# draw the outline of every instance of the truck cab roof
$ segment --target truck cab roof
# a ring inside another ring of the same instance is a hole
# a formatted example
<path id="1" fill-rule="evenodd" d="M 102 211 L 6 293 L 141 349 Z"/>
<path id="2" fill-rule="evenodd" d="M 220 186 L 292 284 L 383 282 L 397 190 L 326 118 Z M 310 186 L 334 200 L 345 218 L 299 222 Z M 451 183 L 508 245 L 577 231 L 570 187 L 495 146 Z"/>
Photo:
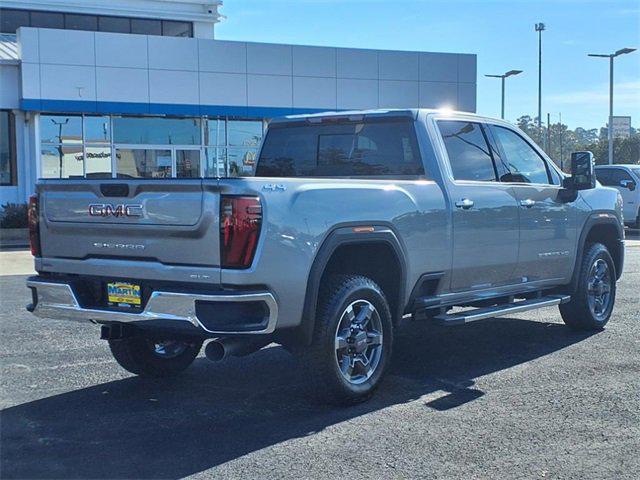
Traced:
<path id="1" fill-rule="evenodd" d="M 408 118 L 416 120 L 421 112 L 430 115 L 449 115 L 457 117 L 461 116 L 474 118 L 480 121 L 494 123 L 503 123 L 508 124 L 508 122 L 468 112 L 457 111 L 446 109 L 438 109 L 416 108 L 402 109 L 377 109 L 334 111 L 321 112 L 306 114 L 299 114 L 273 118 L 270 122 L 270 126 L 276 126 L 284 124 L 301 123 L 321 123 L 324 121 L 356 121 L 374 118 Z"/>

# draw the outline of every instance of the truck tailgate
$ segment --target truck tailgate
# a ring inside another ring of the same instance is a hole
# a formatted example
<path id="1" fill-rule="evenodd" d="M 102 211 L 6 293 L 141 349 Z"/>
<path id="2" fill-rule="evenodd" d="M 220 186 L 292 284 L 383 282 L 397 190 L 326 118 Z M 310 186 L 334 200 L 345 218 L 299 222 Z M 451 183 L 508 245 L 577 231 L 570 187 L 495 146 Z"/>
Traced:
<path id="1" fill-rule="evenodd" d="M 219 266 L 219 195 L 216 182 L 207 181 L 206 192 L 202 180 L 191 179 L 177 180 L 68 180 L 43 180 L 38 186 L 41 213 L 40 232 L 43 258 L 85 259 L 96 258 L 159 262 L 164 264 L 215 267 Z"/>

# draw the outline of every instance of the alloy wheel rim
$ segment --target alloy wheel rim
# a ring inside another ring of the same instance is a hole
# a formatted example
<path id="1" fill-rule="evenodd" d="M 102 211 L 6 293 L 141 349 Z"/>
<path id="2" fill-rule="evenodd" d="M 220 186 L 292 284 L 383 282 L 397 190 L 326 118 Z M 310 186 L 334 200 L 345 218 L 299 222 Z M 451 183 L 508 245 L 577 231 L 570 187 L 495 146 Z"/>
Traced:
<path id="1" fill-rule="evenodd" d="M 382 321 L 377 310 L 368 300 L 356 300 L 346 307 L 341 316 L 336 329 L 335 338 L 335 357 L 338 368 L 342 376 L 348 383 L 357 385 L 365 382 L 376 372 L 382 357 L 383 344 Z"/>
<path id="2" fill-rule="evenodd" d="M 175 358 L 181 354 L 186 350 L 187 346 L 185 342 L 174 340 L 168 340 L 164 341 L 151 341 L 151 347 L 154 354 L 159 357 L 165 359 Z"/>
<path id="3" fill-rule="evenodd" d="M 602 259 L 597 259 L 590 268 L 587 284 L 587 295 L 590 312 L 599 320 L 603 320 L 607 315 L 611 300 L 611 290 L 612 286 L 611 273 L 607 262 Z"/>

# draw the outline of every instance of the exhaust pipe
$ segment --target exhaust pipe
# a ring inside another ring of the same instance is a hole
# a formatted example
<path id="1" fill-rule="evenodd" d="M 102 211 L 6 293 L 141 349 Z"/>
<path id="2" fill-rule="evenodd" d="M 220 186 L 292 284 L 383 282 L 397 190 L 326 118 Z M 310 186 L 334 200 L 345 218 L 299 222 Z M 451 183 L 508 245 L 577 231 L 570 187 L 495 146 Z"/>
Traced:
<path id="1" fill-rule="evenodd" d="M 246 339 L 238 337 L 230 337 L 210 341 L 205 348 L 205 355 L 208 360 L 216 362 L 220 361 L 230 356 L 244 356 L 256 352 L 271 342 L 267 340 Z"/>

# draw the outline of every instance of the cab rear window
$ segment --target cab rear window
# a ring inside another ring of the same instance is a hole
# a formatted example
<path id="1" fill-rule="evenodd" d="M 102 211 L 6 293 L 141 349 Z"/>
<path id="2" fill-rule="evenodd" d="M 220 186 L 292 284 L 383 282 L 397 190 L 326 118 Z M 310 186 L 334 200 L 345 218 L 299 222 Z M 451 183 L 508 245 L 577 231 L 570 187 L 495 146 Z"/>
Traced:
<path id="1" fill-rule="evenodd" d="M 384 121 L 311 125 L 296 125 L 274 126 L 268 130 L 258 161 L 256 176 L 277 177 L 374 177 L 413 178 L 425 175 L 419 151 L 413 122 L 404 120 Z"/>

